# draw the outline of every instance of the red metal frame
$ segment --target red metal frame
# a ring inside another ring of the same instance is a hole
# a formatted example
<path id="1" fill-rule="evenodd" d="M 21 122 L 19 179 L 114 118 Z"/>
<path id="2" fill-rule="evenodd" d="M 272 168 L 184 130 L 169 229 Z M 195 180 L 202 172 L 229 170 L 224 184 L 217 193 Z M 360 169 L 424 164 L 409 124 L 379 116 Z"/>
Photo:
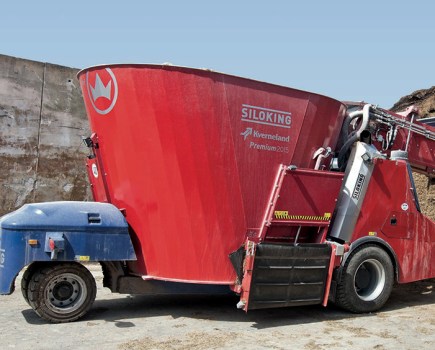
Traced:
<path id="1" fill-rule="evenodd" d="M 244 262 L 244 274 L 241 286 L 240 293 L 240 304 L 239 308 L 242 308 L 246 313 L 248 309 L 250 288 L 252 280 L 252 276 L 254 264 L 256 247 L 256 243 L 247 239 L 245 246 L 246 254 Z"/>
<path id="2" fill-rule="evenodd" d="M 265 218 L 265 224 L 260 233 L 259 241 L 277 239 L 284 232 L 289 233 L 290 228 L 296 228 L 300 232 L 299 227 L 315 229 L 318 233 L 307 243 L 324 243 L 332 215 L 343 179 L 343 174 L 335 172 L 319 171 L 308 169 L 295 169 L 291 167 L 281 166 L 278 172 L 276 181 L 271 192 L 271 200 L 266 210 Z"/>
<path id="3" fill-rule="evenodd" d="M 263 241 L 268 228 L 270 227 L 274 218 L 274 213 L 277 201 L 278 201 L 280 191 L 285 178 L 287 166 L 280 164 L 275 181 L 271 192 L 270 199 L 268 203 L 263 222 L 264 222 L 259 232 L 257 239 L 257 241 Z"/>

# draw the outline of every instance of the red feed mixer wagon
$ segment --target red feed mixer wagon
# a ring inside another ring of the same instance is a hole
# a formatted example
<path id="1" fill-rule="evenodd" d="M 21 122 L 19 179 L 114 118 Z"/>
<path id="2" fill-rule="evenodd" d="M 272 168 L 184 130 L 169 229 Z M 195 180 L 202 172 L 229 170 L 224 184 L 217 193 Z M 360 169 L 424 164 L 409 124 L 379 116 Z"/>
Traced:
<path id="1" fill-rule="evenodd" d="M 95 261 L 102 265 L 105 286 L 114 292 L 135 294 L 236 293 L 241 296 L 237 307 L 246 310 L 333 302 L 351 312 L 371 312 L 379 309 L 386 303 L 395 282 L 402 283 L 435 277 L 435 223 L 421 213 L 411 170 L 425 174 L 433 183 L 435 128 L 425 124 L 412 108 L 399 115 L 365 103 L 345 104 L 325 96 L 210 71 L 165 65 L 108 65 L 85 69 L 78 74 L 92 133 L 84 142 L 89 148 L 87 167 L 95 202 L 57 202 L 28 204 L 0 219 L 0 294 L 12 294 L 16 276 L 25 267 L 21 288 L 25 299 L 38 315 L 51 322 L 68 322 L 82 317 L 91 307 L 96 295 L 95 281 L 82 262 Z"/>

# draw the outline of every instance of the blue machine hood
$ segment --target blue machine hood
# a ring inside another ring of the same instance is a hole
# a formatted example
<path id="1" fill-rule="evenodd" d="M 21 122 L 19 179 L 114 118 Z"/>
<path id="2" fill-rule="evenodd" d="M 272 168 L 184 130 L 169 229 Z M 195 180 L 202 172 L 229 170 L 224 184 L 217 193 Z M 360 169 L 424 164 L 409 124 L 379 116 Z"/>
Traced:
<path id="1" fill-rule="evenodd" d="M 128 227 L 127 221 L 119 210 L 111 204 L 94 202 L 81 202 L 66 201 L 62 202 L 54 202 L 27 204 L 15 211 L 0 218 L 0 229 L 16 230 L 77 231 L 87 230 L 98 231 L 102 230 L 106 231 L 116 230 L 120 228 L 124 229 Z"/>

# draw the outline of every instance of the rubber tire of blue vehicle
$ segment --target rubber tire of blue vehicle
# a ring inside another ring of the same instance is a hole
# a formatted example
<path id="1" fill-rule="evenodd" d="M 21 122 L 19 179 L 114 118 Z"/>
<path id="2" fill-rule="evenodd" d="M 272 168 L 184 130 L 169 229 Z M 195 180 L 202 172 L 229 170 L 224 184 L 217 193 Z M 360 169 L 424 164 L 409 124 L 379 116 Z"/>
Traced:
<path id="1" fill-rule="evenodd" d="M 24 272 L 21 281 L 21 290 L 23 297 L 30 307 L 30 303 L 28 297 L 28 289 L 31 278 L 33 274 L 36 270 L 38 268 L 38 264 L 40 268 L 42 264 L 37 263 L 33 263 L 33 264 L 28 266 Z"/>
<path id="2" fill-rule="evenodd" d="M 384 306 L 390 296 L 394 282 L 394 271 L 391 259 L 387 252 L 378 246 L 374 245 L 365 245 L 356 249 L 346 260 L 337 285 L 335 304 L 344 309 L 356 313 L 365 313 L 377 311 Z M 365 288 L 358 288 L 357 277 L 357 273 L 363 274 L 366 282 Z"/>
<path id="3" fill-rule="evenodd" d="M 84 316 L 90 309 L 96 297 L 96 286 L 95 281 L 91 273 L 82 265 L 78 263 L 52 263 L 35 269 L 32 274 L 28 285 L 28 300 L 30 305 L 40 317 L 52 323 L 63 323 L 75 321 Z M 72 299 L 66 300 L 66 307 L 56 305 L 50 300 L 56 300 L 56 302 L 62 304 L 63 296 L 55 298 L 52 297 L 56 288 L 63 291 L 58 295 L 65 294 L 65 291 L 70 293 Z"/>

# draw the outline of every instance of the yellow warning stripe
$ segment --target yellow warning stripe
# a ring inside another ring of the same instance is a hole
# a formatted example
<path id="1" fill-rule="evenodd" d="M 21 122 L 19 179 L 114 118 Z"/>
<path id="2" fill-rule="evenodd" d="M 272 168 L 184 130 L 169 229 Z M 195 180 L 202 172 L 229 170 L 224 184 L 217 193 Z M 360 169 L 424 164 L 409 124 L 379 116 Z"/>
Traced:
<path id="1" fill-rule="evenodd" d="M 275 219 L 288 220 L 310 221 L 329 221 L 331 218 L 331 213 L 325 213 L 324 216 L 301 215 L 289 215 L 288 211 L 275 211 L 274 213 Z"/>

